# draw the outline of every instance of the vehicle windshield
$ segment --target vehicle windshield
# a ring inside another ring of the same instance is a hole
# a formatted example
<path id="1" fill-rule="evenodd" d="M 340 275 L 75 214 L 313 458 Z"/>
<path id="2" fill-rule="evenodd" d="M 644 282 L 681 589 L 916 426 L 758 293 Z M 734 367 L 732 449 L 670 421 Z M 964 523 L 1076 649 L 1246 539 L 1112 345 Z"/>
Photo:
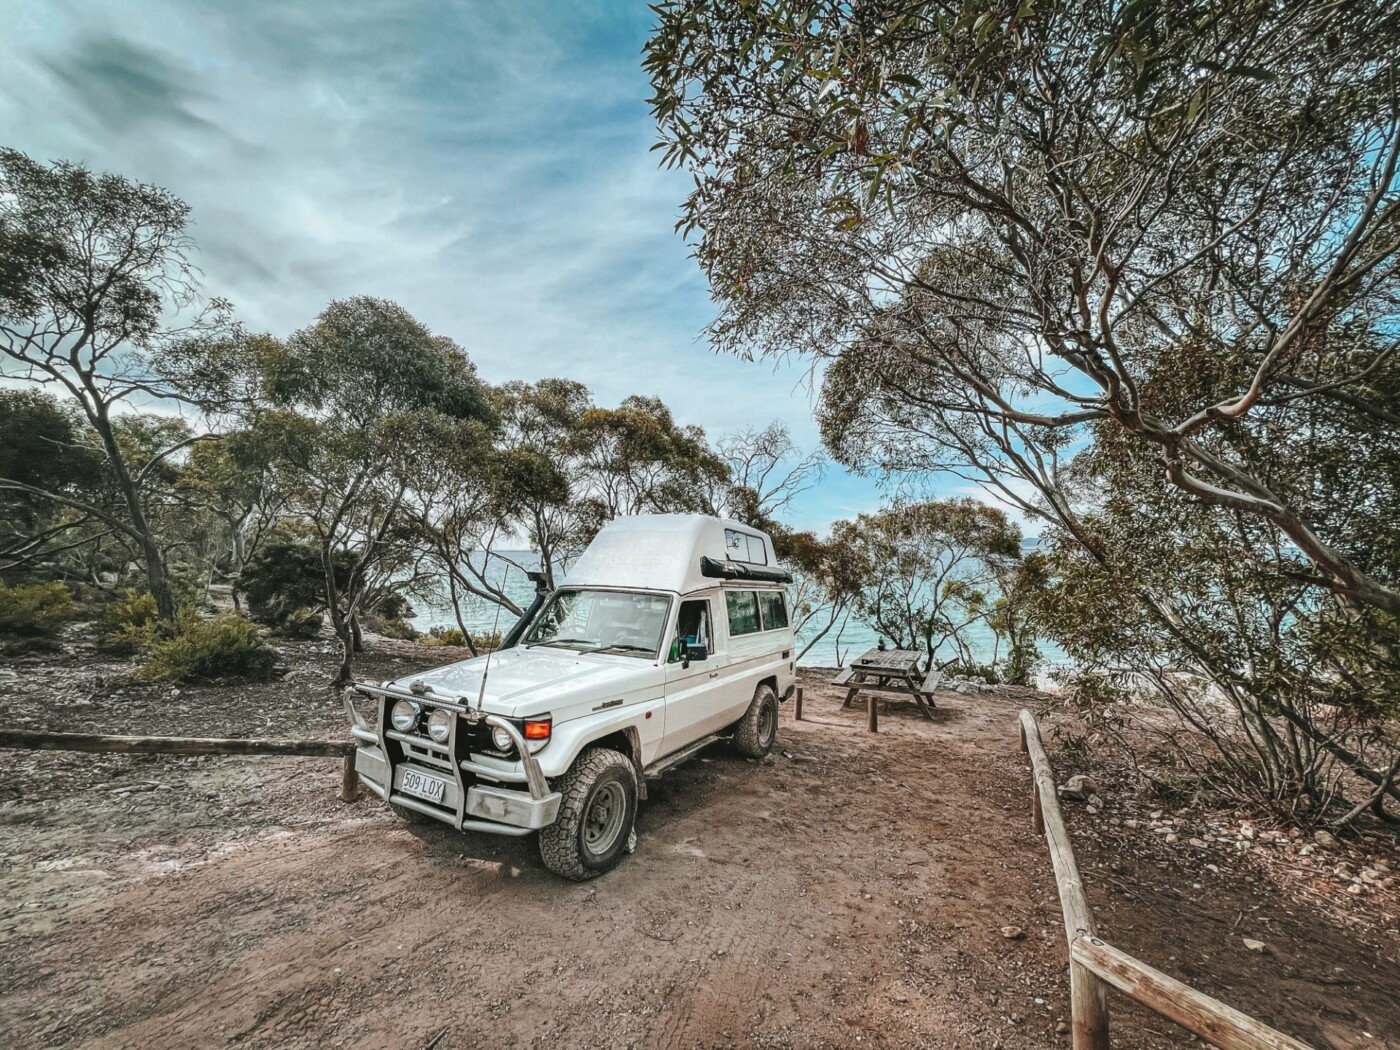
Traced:
<path id="1" fill-rule="evenodd" d="M 540 645 L 590 652 L 602 652 L 651 659 L 656 658 L 671 602 L 666 597 L 642 593 L 581 589 L 565 589 L 556 593 L 539 614 L 523 640 L 525 647 Z"/>

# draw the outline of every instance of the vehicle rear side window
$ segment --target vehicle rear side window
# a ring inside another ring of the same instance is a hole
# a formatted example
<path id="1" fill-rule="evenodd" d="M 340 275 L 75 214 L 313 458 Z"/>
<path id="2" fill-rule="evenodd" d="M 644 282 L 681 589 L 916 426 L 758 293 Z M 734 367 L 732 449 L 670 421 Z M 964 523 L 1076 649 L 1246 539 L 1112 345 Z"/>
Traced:
<path id="1" fill-rule="evenodd" d="M 732 529 L 725 529 L 726 556 L 729 560 L 764 565 L 768 563 L 766 544 L 762 538 Z"/>
<path id="2" fill-rule="evenodd" d="M 786 628 L 789 623 L 785 602 L 785 595 L 779 591 L 762 591 L 757 594 L 762 616 L 762 630 L 767 631 Z"/>
<path id="3" fill-rule="evenodd" d="M 729 630 L 731 637 L 758 632 L 761 628 L 760 623 L 757 596 L 754 591 L 727 591 L 726 596 Z"/>

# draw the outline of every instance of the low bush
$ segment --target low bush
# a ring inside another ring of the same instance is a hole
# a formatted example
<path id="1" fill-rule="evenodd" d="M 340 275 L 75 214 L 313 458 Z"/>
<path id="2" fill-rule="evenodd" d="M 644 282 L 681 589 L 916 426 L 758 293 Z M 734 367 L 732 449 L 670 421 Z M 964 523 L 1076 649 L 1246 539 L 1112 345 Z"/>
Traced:
<path id="1" fill-rule="evenodd" d="M 272 676 L 277 657 L 276 652 L 265 644 L 263 630 L 241 615 L 227 613 L 206 620 L 191 612 L 182 614 L 169 631 L 159 630 L 155 639 L 146 645 L 146 657 L 135 676 L 138 680 L 194 682 L 231 678 L 263 680 Z"/>
<path id="2" fill-rule="evenodd" d="M 98 622 L 98 640 L 100 648 L 113 653 L 130 654 L 151 644 L 157 637 L 159 620 L 156 602 L 152 595 L 131 589 L 127 589 L 109 601 L 103 609 Z"/>
<path id="3" fill-rule="evenodd" d="M 409 621 L 397 619 L 390 620 L 376 618 L 369 622 L 370 628 L 385 637 L 403 640 L 415 640 L 420 637 L 420 633 Z"/>
<path id="4" fill-rule="evenodd" d="M 457 628 L 437 626 L 431 628 L 426 635 L 421 635 L 418 640 L 423 644 L 434 646 L 466 646 L 466 638 L 463 632 Z"/>
<path id="5" fill-rule="evenodd" d="M 310 609 L 302 609 L 293 612 L 285 617 L 274 631 L 278 636 L 296 640 L 309 640 L 317 637 L 320 633 L 325 618 L 322 612 Z"/>
<path id="6" fill-rule="evenodd" d="M 972 663 L 956 663 L 943 668 L 943 673 L 946 678 L 961 677 L 981 680 L 988 684 L 993 685 L 999 684 L 1000 680 L 996 669 L 993 665 Z"/>
<path id="7" fill-rule="evenodd" d="M 66 586 L 57 582 L 11 587 L 0 582 L 0 635 L 34 638 L 52 634 L 76 614 L 71 594 Z"/>

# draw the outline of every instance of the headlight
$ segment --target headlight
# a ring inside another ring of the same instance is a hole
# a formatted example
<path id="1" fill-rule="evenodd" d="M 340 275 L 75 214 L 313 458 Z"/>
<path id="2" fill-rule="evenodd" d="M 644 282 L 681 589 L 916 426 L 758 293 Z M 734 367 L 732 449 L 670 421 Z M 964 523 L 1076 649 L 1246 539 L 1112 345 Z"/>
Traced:
<path id="1" fill-rule="evenodd" d="M 510 751 L 514 745 L 511 737 L 503 728 L 495 727 L 492 732 L 492 740 L 497 749 L 501 751 Z"/>
<path id="2" fill-rule="evenodd" d="M 391 723 L 395 729 L 401 732 L 409 732 L 416 724 L 418 720 L 420 709 L 419 705 L 413 702 L 405 700 L 399 700 L 391 710 Z"/>
<path id="3" fill-rule="evenodd" d="M 445 743 L 449 737 L 454 716 L 452 712 L 442 707 L 434 710 L 429 717 L 427 727 L 428 735 L 435 741 L 439 743 Z"/>

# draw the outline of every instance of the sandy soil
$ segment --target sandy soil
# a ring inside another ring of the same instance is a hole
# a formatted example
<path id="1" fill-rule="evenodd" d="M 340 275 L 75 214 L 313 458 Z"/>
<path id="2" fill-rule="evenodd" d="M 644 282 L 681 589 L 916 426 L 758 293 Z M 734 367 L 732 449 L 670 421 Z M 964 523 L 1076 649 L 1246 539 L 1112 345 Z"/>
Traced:
<path id="1" fill-rule="evenodd" d="M 1029 830 L 1028 767 L 1016 748 L 1015 711 L 1029 696 L 941 694 L 935 723 L 893 703 L 874 737 L 818 675 L 806 676 L 806 721 L 786 710 L 773 760 L 749 763 L 716 748 L 653 784 L 639 820 L 639 851 L 611 874 L 581 886 L 553 879 L 539 863 L 533 841 L 462 836 L 444 828 L 402 825 L 375 799 L 339 804 L 336 761 L 0 754 L 0 1032 L 7 1047 L 279 1047 L 672 1046 L 1030 1048 L 1068 1046 L 1065 945 L 1047 852 Z M 1400 1048 L 1400 943 L 1392 897 L 1327 892 L 1325 882 L 1290 882 L 1276 861 L 1224 841 L 1195 849 L 1126 823 L 1139 803 L 1106 784 L 1106 813 L 1067 812 L 1103 937 L 1317 1047 Z M 82 654 L 0 675 L 0 714 L 11 724 L 180 734 L 315 735 L 344 732 L 339 706 L 319 680 L 330 654 L 312 644 L 291 649 L 284 682 L 237 689 L 112 689 L 122 666 Z M 1114 997 L 1115 1048 L 1189 1046 L 1184 1033 Z M 375 654 L 363 669 L 375 679 L 444 658 L 407 644 Z"/>

